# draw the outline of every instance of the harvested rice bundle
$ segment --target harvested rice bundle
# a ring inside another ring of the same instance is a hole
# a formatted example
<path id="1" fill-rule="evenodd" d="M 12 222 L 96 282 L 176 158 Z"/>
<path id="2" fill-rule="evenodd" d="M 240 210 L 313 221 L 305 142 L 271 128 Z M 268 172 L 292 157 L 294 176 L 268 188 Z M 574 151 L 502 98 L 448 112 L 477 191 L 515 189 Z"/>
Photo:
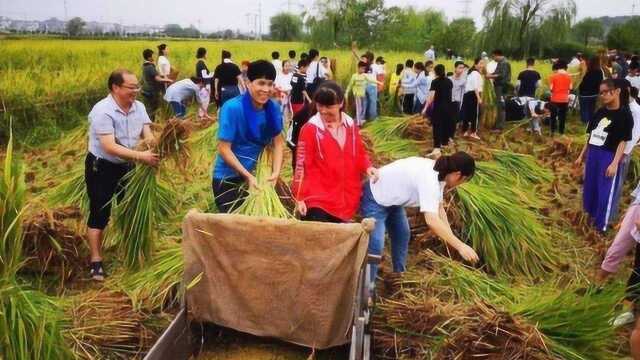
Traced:
<path id="1" fill-rule="evenodd" d="M 117 279 L 114 279 L 113 284 L 118 284 L 131 298 L 134 309 L 138 310 L 143 309 L 150 312 L 159 311 L 169 308 L 176 304 L 178 300 L 178 286 L 182 279 L 184 266 L 182 250 L 179 244 L 171 242 L 166 248 L 158 251 L 153 260 L 145 268 L 133 273 L 126 273 Z"/>
<path id="2" fill-rule="evenodd" d="M 190 157 L 190 149 L 188 139 L 192 131 L 192 127 L 193 125 L 190 120 L 183 120 L 174 118 L 167 120 L 156 142 L 155 151 L 162 160 L 172 158 L 178 166 L 183 167 Z"/>
<path id="3" fill-rule="evenodd" d="M 485 184 L 479 185 L 472 181 L 461 186 L 457 189 L 458 209 L 465 231 L 464 237 L 470 242 L 490 271 L 498 274 L 521 275 L 534 279 L 542 276 L 558 266 L 558 250 L 551 241 L 550 231 L 539 220 L 539 215 L 526 205 L 521 205 L 520 198 L 517 192 L 504 190 L 503 184 L 494 183 L 494 186 Z"/>
<path id="4" fill-rule="evenodd" d="M 88 291 L 74 297 L 66 304 L 65 309 L 67 316 L 71 320 L 71 324 L 64 334 L 75 356 L 80 358 L 87 359 L 103 358 L 115 355 L 120 358 L 133 358 L 149 346 L 153 335 L 143 324 L 147 315 L 135 311 L 129 298 L 123 293 L 106 289 Z"/>
<path id="5" fill-rule="evenodd" d="M 369 134 L 376 141 L 382 141 L 387 140 L 401 136 L 413 118 L 411 117 L 391 117 L 381 116 L 374 121 L 366 124 L 362 132 Z"/>
<path id="6" fill-rule="evenodd" d="M 522 154 L 501 150 L 494 150 L 494 156 L 496 161 L 505 168 L 506 172 L 516 176 L 519 179 L 525 180 L 531 184 L 538 184 L 547 183 L 553 181 L 554 176 L 550 169 L 540 166 L 536 161 L 534 157 L 530 155 Z"/>
<path id="7" fill-rule="evenodd" d="M 27 219 L 24 223 L 24 234 L 23 251 L 27 259 L 24 265 L 23 270 L 44 274 L 57 274 L 62 281 L 70 279 L 86 269 L 87 264 L 86 247 L 84 243 L 84 237 L 78 234 L 65 225 L 64 220 L 78 218 L 82 216 L 76 207 L 69 207 L 52 211 L 43 211 Z"/>
<path id="8" fill-rule="evenodd" d="M 247 189 L 248 193 L 247 197 L 243 199 L 243 203 L 234 210 L 232 213 L 253 216 L 266 216 L 287 219 L 294 219 L 293 214 L 283 205 L 277 192 L 274 185 L 267 180 L 271 174 L 271 167 L 269 159 L 268 151 L 263 151 L 258 160 L 255 174 L 259 187 L 258 189 Z"/>
<path id="9" fill-rule="evenodd" d="M 70 205 L 78 207 L 86 219 L 89 212 L 89 200 L 85 182 L 84 166 L 78 166 L 70 172 L 60 184 L 51 189 L 49 199 L 49 204 L 52 206 L 66 206 Z"/>

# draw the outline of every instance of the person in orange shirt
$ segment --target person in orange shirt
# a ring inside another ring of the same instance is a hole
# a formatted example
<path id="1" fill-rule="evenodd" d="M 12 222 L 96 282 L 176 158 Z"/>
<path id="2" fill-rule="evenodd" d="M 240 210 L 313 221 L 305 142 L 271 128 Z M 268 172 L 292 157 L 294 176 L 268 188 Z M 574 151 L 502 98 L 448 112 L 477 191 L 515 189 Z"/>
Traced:
<path id="1" fill-rule="evenodd" d="M 549 81 L 551 96 L 550 102 L 558 107 L 557 116 L 551 118 L 551 134 L 553 135 L 557 129 L 560 134 L 564 134 L 566 117 L 568 108 L 569 98 L 569 94 L 573 86 L 571 77 L 567 71 L 568 66 L 565 60 L 560 59 L 554 63 L 553 68 L 554 74 L 550 76 Z"/>

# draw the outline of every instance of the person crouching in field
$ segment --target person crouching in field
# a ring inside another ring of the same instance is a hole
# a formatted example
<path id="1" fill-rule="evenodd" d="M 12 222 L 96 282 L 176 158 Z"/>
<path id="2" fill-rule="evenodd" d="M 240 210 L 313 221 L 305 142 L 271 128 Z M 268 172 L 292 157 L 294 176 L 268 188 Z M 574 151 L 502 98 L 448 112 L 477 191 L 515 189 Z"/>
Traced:
<path id="1" fill-rule="evenodd" d="M 587 127 L 588 139 L 575 163 L 579 167 L 585 161 L 583 192 L 583 208 L 589 215 L 597 230 L 605 232 L 608 226 L 614 198 L 614 193 L 620 180 L 619 165 L 624 154 L 625 144 L 632 139 L 633 119 L 628 107 L 629 95 L 622 80 L 615 80 L 608 79 L 601 83 L 599 92 L 603 107 L 598 110 Z"/>
<path id="2" fill-rule="evenodd" d="M 301 129 L 296 150 L 296 164 L 292 186 L 292 192 L 297 204 L 297 210 L 304 220 L 340 223 L 350 221 L 358 209 L 364 174 L 373 179 L 377 179 L 378 172 L 371 164 L 358 128 L 353 119 L 342 111 L 345 95 L 340 86 L 331 80 L 320 85 L 315 92 L 313 99 L 317 111 Z"/>
<path id="3" fill-rule="evenodd" d="M 541 120 L 545 119 L 549 119 L 557 116 L 557 107 L 552 103 L 534 99 L 526 102 L 525 107 L 525 111 L 528 116 L 529 114 L 530 122 L 530 126 L 527 130 L 540 136 L 542 135 L 541 128 Z"/>
<path id="4" fill-rule="evenodd" d="M 248 91 L 241 95 L 227 101 L 220 110 L 217 152 L 213 169 L 212 184 L 212 189 L 216 206 L 220 212 L 227 213 L 240 206 L 246 196 L 245 183 L 251 188 L 258 188 L 258 181 L 252 173 L 255 169 L 259 156 L 267 145 L 273 143 L 272 166 L 272 173 L 268 181 L 275 183 L 279 176 L 283 161 L 284 139 L 281 134 L 283 127 L 282 113 L 277 103 L 270 99 L 274 86 L 276 71 L 273 65 L 265 60 L 259 60 L 249 64 L 247 75 L 249 80 Z"/>
<path id="5" fill-rule="evenodd" d="M 147 108 L 148 113 L 152 121 L 155 121 L 155 115 L 160 106 L 161 93 L 165 88 L 164 84 L 169 84 L 173 82 L 172 80 L 159 74 L 154 63 L 153 56 L 154 52 L 150 49 L 144 49 L 143 54 L 144 62 L 142 68 L 142 77 L 143 81 L 142 90 L 142 95 Z"/>
<path id="6" fill-rule="evenodd" d="M 202 108 L 203 102 L 201 97 L 200 90 L 205 87 L 204 78 L 192 77 L 178 81 L 170 85 L 167 89 L 164 98 L 170 105 L 174 113 L 175 117 L 184 118 L 187 112 L 186 102 L 194 97 Z M 206 114 L 206 109 L 204 109 L 204 110 Z"/>
<path id="7" fill-rule="evenodd" d="M 356 122 L 357 126 L 361 126 L 365 123 L 366 109 L 366 92 L 369 84 L 379 84 L 371 74 L 365 73 L 368 66 L 367 62 L 359 61 L 358 66 L 357 73 L 353 74 L 348 84 L 346 91 L 347 94 L 353 92 L 356 109 Z"/>
<path id="8" fill-rule="evenodd" d="M 136 76 L 128 70 L 121 69 L 113 71 L 108 79 L 109 95 L 95 104 L 88 116 L 89 120 L 89 138 L 88 151 L 85 161 L 85 180 L 89 202 L 89 217 L 87 221 L 87 238 L 90 250 L 90 276 L 93 280 L 102 281 L 106 275 L 103 264 L 102 251 L 103 232 L 109 221 L 111 209 L 111 201 L 114 195 L 123 196 L 124 185 L 122 179 L 133 167 L 133 162 L 140 162 L 150 166 L 156 166 L 159 160 L 157 155 L 150 151 L 139 151 L 133 150 L 140 140 L 155 141 L 150 128 L 151 121 L 142 102 L 135 100 L 140 89 Z"/>

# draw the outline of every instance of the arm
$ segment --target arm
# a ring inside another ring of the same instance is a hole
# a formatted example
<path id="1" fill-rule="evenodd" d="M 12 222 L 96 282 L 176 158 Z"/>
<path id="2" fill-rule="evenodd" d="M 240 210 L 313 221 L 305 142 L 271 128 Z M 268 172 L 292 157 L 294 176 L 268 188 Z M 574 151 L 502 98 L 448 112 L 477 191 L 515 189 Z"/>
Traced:
<path id="1" fill-rule="evenodd" d="M 137 161 L 153 166 L 157 165 L 159 159 L 157 155 L 150 150 L 144 151 L 135 151 L 116 143 L 114 134 L 107 134 L 105 135 L 99 135 L 100 144 L 104 151 L 108 154 L 116 157 L 133 161 Z M 149 128 L 149 126 L 145 126 L 145 128 Z"/>
<path id="2" fill-rule="evenodd" d="M 238 85 L 240 92 L 243 93 L 247 90 L 246 89 L 242 75 L 238 75 L 237 77 Z"/>
<path id="3" fill-rule="evenodd" d="M 308 103 L 311 103 L 312 101 L 312 100 L 308 94 L 306 90 L 303 90 L 303 94 Z"/>
<path id="4" fill-rule="evenodd" d="M 430 229 L 449 246 L 453 248 L 467 261 L 474 263 L 479 260 L 478 256 L 472 248 L 465 244 L 454 235 L 447 221 L 443 220 L 442 217 L 435 213 L 426 212 L 424 214 L 425 220 Z M 442 206 L 441 204 L 439 212 L 443 212 Z"/>
<path id="5" fill-rule="evenodd" d="M 426 101 L 424 106 L 422 110 L 422 114 L 424 115 L 426 113 L 427 109 L 433 101 L 435 96 L 435 90 L 430 90 Z"/>
<path id="6" fill-rule="evenodd" d="M 213 88 L 214 98 L 217 100 L 219 100 L 218 85 L 219 87 L 219 79 L 216 77 L 214 80 L 214 90 Z"/>
<path id="7" fill-rule="evenodd" d="M 577 166 L 581 166 L 583 162 L 587 151 L 588 145 L 588 140 L 583 147 L 579 155 L 574 164 Z"/>
<path id="8" fill-rule="evenodd" d="M 257 188 L 258 184 L 256 179 L 241 163 L 233 152 L 231 148 L 231 142 L 219 140 L 217 147 L 217 151 L 225 162 L 227 164 L 237 172 L 244 178 L 245 178 L 250 187 Z"/>
<path id="9" fill-rule="evenodd" d="M 276 182 L 280 174 L 283 161 L 283 157 L 285 142 L 283 136 L 280 134 L 273 139 L 272 161 L 272 173 L 268 180 L 273 183 Z"/>
<path id="10" fill-rule="evenodd" d="M 171 83 L 174 81 L 164 76 L 158 75 L 156 75 L 155 78 L 155 80 L 159 82 Z"/>
<path id="11" fill-rule="evenodd" d="M 155 138 L 152 131 L 151 132 L 151 128 L 150 124 L 145 124 L 143 127 L 143 140 L 147 142 L 154 143 L 155 145 Z"/>
<path id="12" fill-rule="evenodd" d="M 621 141 L 618 145 L 614 158 L 609 166 L 606 171 L 606 176 L 609 177 L 614 177 L 617 172 L 619 163 L 621 159 L 624 154 L 624 150 L 626 143 L 626 141 Z"/>
<path id="13" fill-rule="evenodd" d="M 296 200 L 297 210 L 302 216 L 306 215 L 307 209 L 304 201 L 306 196 L 307 191 L 305 181 L 306 170 L 313 161 L 315 154 L 315 150 L 313 140 L 313 133 L 307 126 L 303 126 L 301 130 L 296 148 L 296 167 L 294 171 L 293 179 L 291 188 L 293 198 Z"/>

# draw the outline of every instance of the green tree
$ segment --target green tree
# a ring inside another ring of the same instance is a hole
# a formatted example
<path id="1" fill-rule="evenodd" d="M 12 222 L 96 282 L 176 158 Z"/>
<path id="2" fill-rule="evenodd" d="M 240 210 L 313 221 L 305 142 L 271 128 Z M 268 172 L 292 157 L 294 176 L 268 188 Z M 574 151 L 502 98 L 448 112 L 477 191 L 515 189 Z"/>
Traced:
<path id="1" fill-rule="evenodd" d="M 181 37 L 183 34 L 183 28 L 178 24 L 167 24 L 164 28 L 164 32 L 167 36 L 174 37 Z"/>
<path id="2" fill-rule="evenodd" d="M 589 39 L 592 38 L 602 39 L 604 35 L 604 28 L 602 22 L 596 19 L 592 18 L 585 18 L 573 26 L 572 31 L 573 35 L 577 41 L 583 42 L 584 46 L 589 46 Z"/>
<path id="3" fill-rule="evenodd" d="M 532 42 L 545 20 L 554 16 L 556 20 L 563 19 L 569 19 L 569 25 L 576 15 L 576 7 L 575 0 L 563 0 L 559 2 L 550 0 L 488 0 L 484 7 L 483 14 L 485 21 L 484 42 L 503 48 L 507 48 L 518 56 L 528 56 Z M 568 26 L 563 21 L 563 26 Z"/>
<path id="4" fill-rule="evenodd" d="M 475 24 L 473 20 L 469 18 L 460 18 L 454 20 L 448 25 L 443 33 L 443 39 L 437 42 L 442 42 L 441 46 L 452 49 L 455 53 L 469 55 L 471 52 L 472 41 L 473 37 L 476 32 Z"/>
<path id="5" fill-rule="evenodd" d="M 609 31 L 606 39 L 608 47 L 628 51 L 633 51 L 640 50 L 640 39 L 637 32 L 640 27 L 640 16 L 634 16 L 629 20 L 622 24 L 614 25 Z"/>
<path id="6" fill-rule="evenodd" d="M 290 13 L 282 12 L 270 18 L 270 35 L 273 40 L 284 41 L 291 41 L 300 39 L 302 32 L 302 26 L 303 24 L 299 17 Z"/>
<path id="7" fill-rule="evenodd" d="M 67 33 L 71 36 L 77 36 L 81 34 L 86 23 L 84 22 L 82 18 L 78 17 L 73 17 L 75 18 L 70 19 L 66 25 L 66 29 Z"/>

